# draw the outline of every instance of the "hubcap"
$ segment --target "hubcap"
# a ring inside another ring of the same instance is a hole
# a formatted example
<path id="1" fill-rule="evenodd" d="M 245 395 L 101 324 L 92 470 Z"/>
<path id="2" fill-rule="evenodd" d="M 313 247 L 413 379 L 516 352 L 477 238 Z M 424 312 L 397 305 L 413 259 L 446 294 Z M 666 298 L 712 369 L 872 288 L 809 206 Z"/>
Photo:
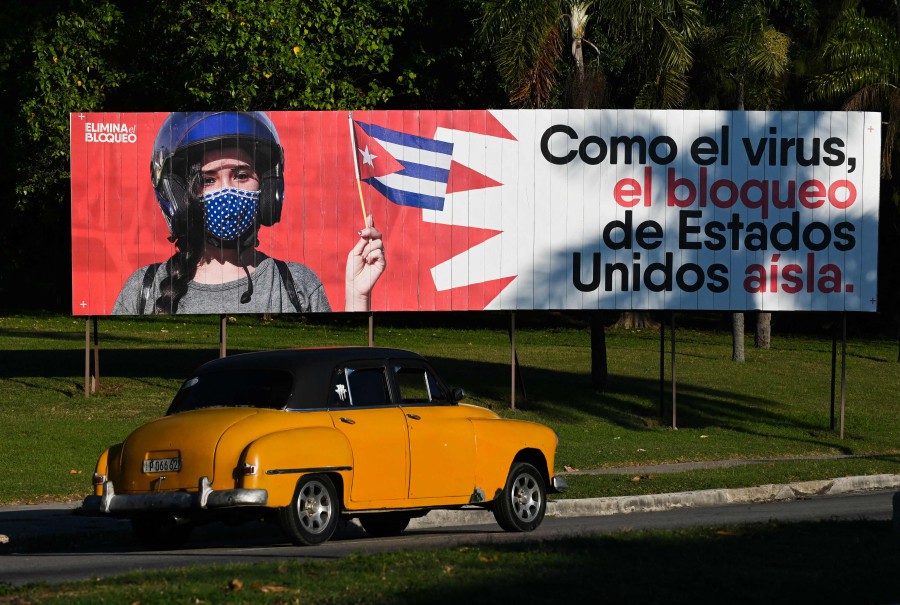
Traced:
<path id="1" fill-rule="evenodd" d="M 515 515 L 521 520 L 525 522 L 530 522 L 537 518 L 541 505 L 541 495 L 537 482 L 527 474 L 518 475 L 514 483 L 512 491 L 512 504 Z"/>
<path id="2" fill-rule="evenodd" d="M 306 531 L 314 534 L 321 533 L 327 526 L 332 514 L 332 503 L 323 484 L 313 481 L 304 486 L 298 499 L 298 506 L 300 521 Z"/>

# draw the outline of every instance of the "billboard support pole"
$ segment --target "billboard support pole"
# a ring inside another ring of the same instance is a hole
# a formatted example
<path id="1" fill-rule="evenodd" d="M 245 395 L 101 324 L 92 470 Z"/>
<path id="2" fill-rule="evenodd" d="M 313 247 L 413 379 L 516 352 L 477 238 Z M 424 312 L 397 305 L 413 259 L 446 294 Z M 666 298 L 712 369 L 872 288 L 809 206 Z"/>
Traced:
<path id="1" fill-rule="evenodd" d="M 835 323 L 832 328 L 832 343 L 831 366 L 830 397 L 830 429 L 833 431 L 836 427 L 835 403 L 836 397 L 836 367 L 837 351 L 838 329 L 837 323 Z"/>
<path id="2" fill-rule="evenodd" d="M 845 418 L 846 386 L 846 361 L 847 339 L 847 329 L 846 312 L 842 312 L 842 342 L 841 365 L 841 393 L 840 416 L 840 439 L 844 440 Z"/>
<path id="3" fill-rule="evenodd" d="M 99 351 L 98 320 L 97 316 L 92 316 L 93 332 L 93 347 L 94 345 L 93 358 L 94 362 L 93 367 L 93 379 L 91 387 L 91 392 L 96 392 L 100 387 Z"/>
<path id="4" fill-rule="evenodd" d="M 219 341 L 219 357 L 224 358 L 227 354 L 227 328 L 226 315 L 221 313 L 220 318 Z"/>
<path id="5" fill-rule="evenodd" d="M 511 345 L 511 409 L 516 409 L 516 391 L 517 385 L 520 389 L 523 400 L 527 400 L 527 393 L 523 374 L 518 359 L 515 338 L 515 311 L 512 311 L 510 326 L 508 331 Z"/>
<path id="6" fill-rule="evenodd" d="M 368 347 L 375 347 L 374 332 L 374 312 L 370 312 L 368 318 Z"/>
<path id="7" fill-rule="evenodd" d="M 511 320 L 509 330 L 511 349 L 511 409 L 516 410 L 516 354 L 515 331 L 515 311 L 512 311 L 510 315 Z"/>
<path id="8" fill-rule="evenodd" d="M 665 325 L 665 320 L 660 321 L 660 338 L 659 361 L 659 413 L 660 421 L 664 420 L 665 410 L 665 334 L 666 330 Z"/>
<path id="9" fill-rule="evenodd" d="M 676 370 L 676 334 L 675 313 L 674 310 L 671 314 L 671 380 L 672 402 L 672 414 L 671 427 L 677 430 L 677 417 L 676 413 L 677 407 Z"/>
<path id="10" fill-rule="evenodd" d="M 84 392 L 86 398 L 90 397 L 90 323 L 90 317 L 87 317 L 85 323 L 85 363 L 84 386 Z"/>
<path id="11" fill-rule="evenodd" d="M 98 326 L 98 318 L 91 316 L 87 316 L 85 323 L 85 364 L 84 385 L 85 397 L 90 397 L 91 393 L 96 391 L 99 387 L 99 349 Z M 93 369 L 91 364 L 92 332 L 93 330 Z"/>

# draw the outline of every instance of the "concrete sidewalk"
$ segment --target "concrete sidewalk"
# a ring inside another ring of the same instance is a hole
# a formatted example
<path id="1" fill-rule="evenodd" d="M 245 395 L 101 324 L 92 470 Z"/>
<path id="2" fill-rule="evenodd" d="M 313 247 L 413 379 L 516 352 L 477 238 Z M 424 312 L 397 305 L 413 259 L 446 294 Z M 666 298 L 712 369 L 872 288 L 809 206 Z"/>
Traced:
<path id="1" fill-rule="evenodd" d="M 655 512 L 679 508 L 713 506 L 728 504 L 754 503 L 791 500 L 806 497 L 845 494 L 873 490 L 900 489 L 900 475 L 886 474 L 880 475 L 847 477 L 835 479 L 731 489 L 715 489 L 650 495 L 576 499 L 558 499 L 549 501 L 546 516 L 554 517 L 596 516 L 645 512 Z M 455 525 L 493 523 L 492 512 L 481 510 L 457 510 L 453 511 L 433 511 L 423 518 L 413 520 L 409 526 L 422 528 Z"/>
<path id="2" fill-rule="evenodd" d="M 593 516 L 661 511 L 678 508 L 790 500 L 804 497 L 843 494 L 873 490 L 900 489 L 900 475 L 885 474 L 732 489 L 716 489 L 652 495 L 578 499 L 556 499 L 548 502 L 547 517 Z M 131 534 L 130 524 L 127 520 L 81 516 L 76 513 L 81 503 L 77 501 L 0 507 L 0 554 L 37 542 L 58 541 L 64 543 L 80 541 L 88 536 L 121 532 Z M 493 515 L 488 511 L 474 508 L 461 510 L 436 510 L 410 523 L 410 529 L 465 525 L 494 524 Z"/>

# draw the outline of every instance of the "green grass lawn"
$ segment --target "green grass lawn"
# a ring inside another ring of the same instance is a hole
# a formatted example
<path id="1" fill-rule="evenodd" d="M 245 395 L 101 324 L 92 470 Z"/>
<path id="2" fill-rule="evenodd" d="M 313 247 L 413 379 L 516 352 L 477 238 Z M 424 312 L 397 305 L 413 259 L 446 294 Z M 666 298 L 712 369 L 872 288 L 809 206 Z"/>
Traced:
<path id="1" fill-rule="evenodd" d="M 180 603 L 312 603 L 345 604 L 574 603 L 710 604 L 895 603 L 900 595 L 900 582 L 897 575 L 897 538 L 886 521 L 750 525 L 673 531 L 627 532 L 606 536 L 528 542 L 514 545 L 483 545 L 431 551 L 411 551 L 373 555 L 354 555 L 337 561 L 291 560 L 251 565 L 227 565 L 129 574 L 111 579 L 82 581 L 55 586 L 38 585 L 16 588 L 0 586 L 0 604 L 64 604 L 137 603 L 145 605 Z"/>
<path id="2" fill-rule="evenodd" d="M 458 316 L 436 315 L 402 324 L 388 316 L 376 316 L 376 344 L 412 349 L 429 357 L 450 385 L 465 388 L 468 402 L 493 409 L 502 415 L 549 424 L 561 437 L 556 470 L 603 468 L 637 464 L 740 458 L 766 458 L 850 454 L 874 456 L 861 461 L 795 462 L 680 474 L 635 482 L 632 476 L 572 477 L 572 494 L 580 497 L 778 482 L 792 477 L 811 479 L 870 473 L 900 473 L 900 374 L 896 341 L 853 338 L 848 345 L 845 438 L 830 428 L 831 337 L 781 336 L 776 325 L 772 350 L 762 351 L 748 346 L 746 364 L 731 363 L 730 333 L 720 329 L 678 329 L 677 334 L 677 430 L 670 429 L 671 411 L 659 414 L 659 332 L 608 329 L 610 388 L 599 394 L 591 387 L 589 333 L 581 324 L 569 317 L 520 314 L 517 347 L 527 398 L 518 387 L 518 410 L 510 410 L 510 349 L 506 314 L 494 314 L 474 328 L 462 326 Z M 85 319 L 49 314 L 25 314 L 0 317 L 0 456 L 9 463 L 0 488 L 0 503 L 80 498 L 88 492 L 93 465 L 105 447 L 122 439 L 132 428 L 163 413 L 175 391 L 195 366 L 218 355 L 218 317 L 100 319 L 100 389 L 90 397 L 83 396 Z M 300 346 L 367 344 L 367 316 L 346 315 L 315 321 L 286 317 L 268 320 L 258 316 L 238 316 L 228 320 L 228 353 Z"/>

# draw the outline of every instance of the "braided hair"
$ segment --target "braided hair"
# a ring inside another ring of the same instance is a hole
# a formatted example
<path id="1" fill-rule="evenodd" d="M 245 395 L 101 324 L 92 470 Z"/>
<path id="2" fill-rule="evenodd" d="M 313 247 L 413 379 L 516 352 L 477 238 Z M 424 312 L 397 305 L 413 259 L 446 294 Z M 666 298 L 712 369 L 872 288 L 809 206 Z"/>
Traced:
<path id="1" fill-rule="evenodd" d="M 204 209 L 197 196 L 198 184 L 201 177 L 198 166 L 194 166 L 188 181 L 189 185 L 184 192 L 186 198 L 185 211 L 177 215 L 173 231 L 179 235 L 174 241 L 176 252 L 166 262 L 167 276 L 160 282 L 159 289 L 160 294 L 155 303 L 154 314 L 176 314 L 180 299 L 187 293 L 189 283 L 194 277 L 203 254 L 205 242 L 205 224 Z"/>

